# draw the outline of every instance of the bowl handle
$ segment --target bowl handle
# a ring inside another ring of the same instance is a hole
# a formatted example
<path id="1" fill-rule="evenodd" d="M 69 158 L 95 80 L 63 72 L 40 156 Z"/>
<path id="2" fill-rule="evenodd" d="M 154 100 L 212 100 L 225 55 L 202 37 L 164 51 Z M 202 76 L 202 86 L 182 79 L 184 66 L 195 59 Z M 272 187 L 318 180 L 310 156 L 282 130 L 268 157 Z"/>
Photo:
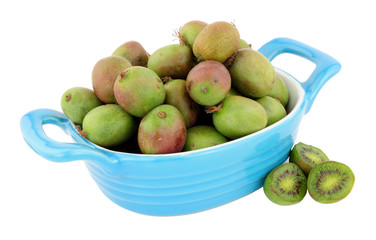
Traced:
<path id="1" fill-rule="evenodd" d="M 302 57 L 316 64 L 316 67 L 313 72 L 308 79 L 304 82 L 299 82 L 305 91 L 305 98 L 306 106 L 305 113 L 308 113 L 316 96 L 324 84 L 332 77 L 340 71 L 341 67 L 339 62 L 330 56 L 314 48 L 300 42 L 287 38 L 276 38 L 267 43 L 261 47 L 258 51 L 271 61 L 277 56 L 283 53 L 289 53 L 297 55 Z"/>
<path id="2" fill-rule="evenodd" d="M 109 154 L 106 153 L 100 149 L 95 148 L 79 143 L 67 143 L 55 141 L 47 136 L 43 129 L 43 125 L 48 124 L 52 124 L 57 126 L 64 130 L 65 133 L 69 134 L 68 129 L 72 127 L 67 117 L 63 114 L 57 111 L 49 109 L 37 109 L 25 114 L 21 119 L 20 123 L 23 136 L 26 142 L 36 153 L 49 160 L 55 162 L 67 162 L 77 160 L 89 160 L 94 162 L 101 166 L 108 174 L 114 169 L 114 165 L 119 162 Z"/>

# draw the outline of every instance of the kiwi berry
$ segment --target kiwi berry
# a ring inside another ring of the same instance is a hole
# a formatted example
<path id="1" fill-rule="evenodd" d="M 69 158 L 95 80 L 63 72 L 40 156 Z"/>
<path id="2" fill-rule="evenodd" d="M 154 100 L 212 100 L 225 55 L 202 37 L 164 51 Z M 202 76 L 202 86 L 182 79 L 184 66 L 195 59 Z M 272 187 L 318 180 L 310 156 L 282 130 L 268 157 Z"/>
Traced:
<path id="1" fill-rule="evenodd" d="M 326 161 L 328 162 L 321 163 L 313 167 L 310 172 L 307 183 L 308 190 L 311 197 L 318 202 L 323 203 L 334 203 L 339 201 L 346 197 L 350 193 L 352 189 L 354 184 L 355 178 L 354 174 L 350 168 L 345 164 L 333 161 Z"/>
<path id="2" fill-rule="evenodd" d="M 268 174 L 265 180 L 263 188 L 264 192 L 268 199 L 277 204 L 282 205 L 290 205 L 298 203 L 303 199 L 306 194 L 307 190 L 307 180 L 304 174 L 300 168 L 296 164 L 292 163 L 284 163 L 273 170 Z"/>
<path id="3" fill-rule="evenodd" d="M 296 164 L 300 167 L 307 177 L 308 177 L 309 173 L 314 166 L 320 163 L 327 161 L 329 161 L 329 159 L 322 150 L 316 147 L 299 142 L 299 143 L 294 146 L 290 154 L 290 157 L 289 162 L 295 163 Z"/>

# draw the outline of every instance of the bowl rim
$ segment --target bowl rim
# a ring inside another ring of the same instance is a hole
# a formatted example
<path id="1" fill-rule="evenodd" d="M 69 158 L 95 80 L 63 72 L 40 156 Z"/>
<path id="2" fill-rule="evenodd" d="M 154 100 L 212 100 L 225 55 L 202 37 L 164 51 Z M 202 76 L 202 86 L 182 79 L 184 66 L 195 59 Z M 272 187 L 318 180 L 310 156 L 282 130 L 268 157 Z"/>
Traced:
<path id="1" fill-rule="evenodd" d="M 70 120 L 69 120 L 71 127 L 74 131 L 75 135 L 74 137 L 78 137 L 87 144 L 93 147 L 106 152 L 119 156 L 129 157 L 140 158 L 145 161 L 150 160 L 154 160 L 157 158 L 169 158 L 179 156 L 184 156 L 201 153 L 213 151 L 217 148 L 222 148 L 238 142 L 243 141 L 246 139 L 254 138 L 254 137 L 262 134 L 267 131 L 280 125 L 294 117 L 304 102 L 305 90 L 302 88 L 301 83 L 292 76 L 286 72 L 280 69 L 275 67 L 276 73 L 280 77 L 284 80 L 291 93 L 290 88 L 292 87 L 295 88 L 298 95 L 295 104 L 285 117 L 281 120 L 258 131 L 242 137 L 236 139 L 230 140 L 227 142 L 206 148 L 183 152 L 170 153 L 162 154 L 154 154 L 134 153 L 122 152 L 109 149 L 100 146 L 96 144 L 81 136 L 81 135 L 76 128 L 74 123 Z M 130 160 L 129 158 L 123 159 L 124 158 L 119 157 L 120 162 L 122 159 L 125 161 Z M 291 100 L 291 94 L 290 95 Z"/>

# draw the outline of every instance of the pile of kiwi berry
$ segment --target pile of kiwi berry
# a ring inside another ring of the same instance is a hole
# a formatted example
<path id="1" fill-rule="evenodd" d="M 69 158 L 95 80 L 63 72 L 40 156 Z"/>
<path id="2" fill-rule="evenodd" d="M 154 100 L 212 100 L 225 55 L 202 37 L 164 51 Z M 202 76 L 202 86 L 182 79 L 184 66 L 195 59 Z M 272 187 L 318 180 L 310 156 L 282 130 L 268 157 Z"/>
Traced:
<path id="1" fill-rule="evenodd" d="M 277 204 L 282 205 L 292 205 L 300 202 L 305 197 L 307 190 L 312 198 L 319 203 L 335 203 L 345 198 L 351 191 L 354 185 L 355 177 L 351 169 L 346 165 L 342 163 L 330 160 L 324 152 L 318 148 L 310 145 L 305 144 L 300 142 L 294 146 L 290 153 L 289 162 L 283 164 L 277 167 L 268 174 L 265 180 L 263 188 L 264 192 L 268 199 Z"/>

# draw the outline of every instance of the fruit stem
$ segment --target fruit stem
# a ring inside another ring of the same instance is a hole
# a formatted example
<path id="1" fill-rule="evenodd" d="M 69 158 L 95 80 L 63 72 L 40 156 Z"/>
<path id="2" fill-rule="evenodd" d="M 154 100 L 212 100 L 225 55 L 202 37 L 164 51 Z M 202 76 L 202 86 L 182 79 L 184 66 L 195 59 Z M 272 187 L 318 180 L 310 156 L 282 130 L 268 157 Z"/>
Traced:
<path id="1" fill-rule="evenodd" d="M 217 105 L 219 106 L 210 106 L 206 107 L 205 112 L 209 114 L 215 112 L 219 112 L 221 109 L 223 105 L 223 100 L 222 102 Z"/>
<path id="2" fill-rule="evenodd" d="M 166 76 L 162 78 L 162 81 L 164 84 L 172 80 L 172 78 L 170 76 Z"/>
<path id="3" fill-rule="evenodd" d="M 76 129 L 81 136 L 87 139 L 87 133 L 83 130 L 81 125 L 76 125 Z"/>
<path id="4" fill-rule="evenodd" d="M 225 62 L 224 64 L 226 68 L 230 68 L 232 65 L 235 59 L 238 52 L 239 51 L 235 51 Z"/>
<path id="5" fill-rule="evenodd" d="M 185 36 L 181 35 L 181 31 L 182 27 L 178 27 L 180 28 L 174 30 L 173 36 L 179 39 L 181 45 L 184 45 L 189 47 L 188 43 L 184 37 Z"/>

